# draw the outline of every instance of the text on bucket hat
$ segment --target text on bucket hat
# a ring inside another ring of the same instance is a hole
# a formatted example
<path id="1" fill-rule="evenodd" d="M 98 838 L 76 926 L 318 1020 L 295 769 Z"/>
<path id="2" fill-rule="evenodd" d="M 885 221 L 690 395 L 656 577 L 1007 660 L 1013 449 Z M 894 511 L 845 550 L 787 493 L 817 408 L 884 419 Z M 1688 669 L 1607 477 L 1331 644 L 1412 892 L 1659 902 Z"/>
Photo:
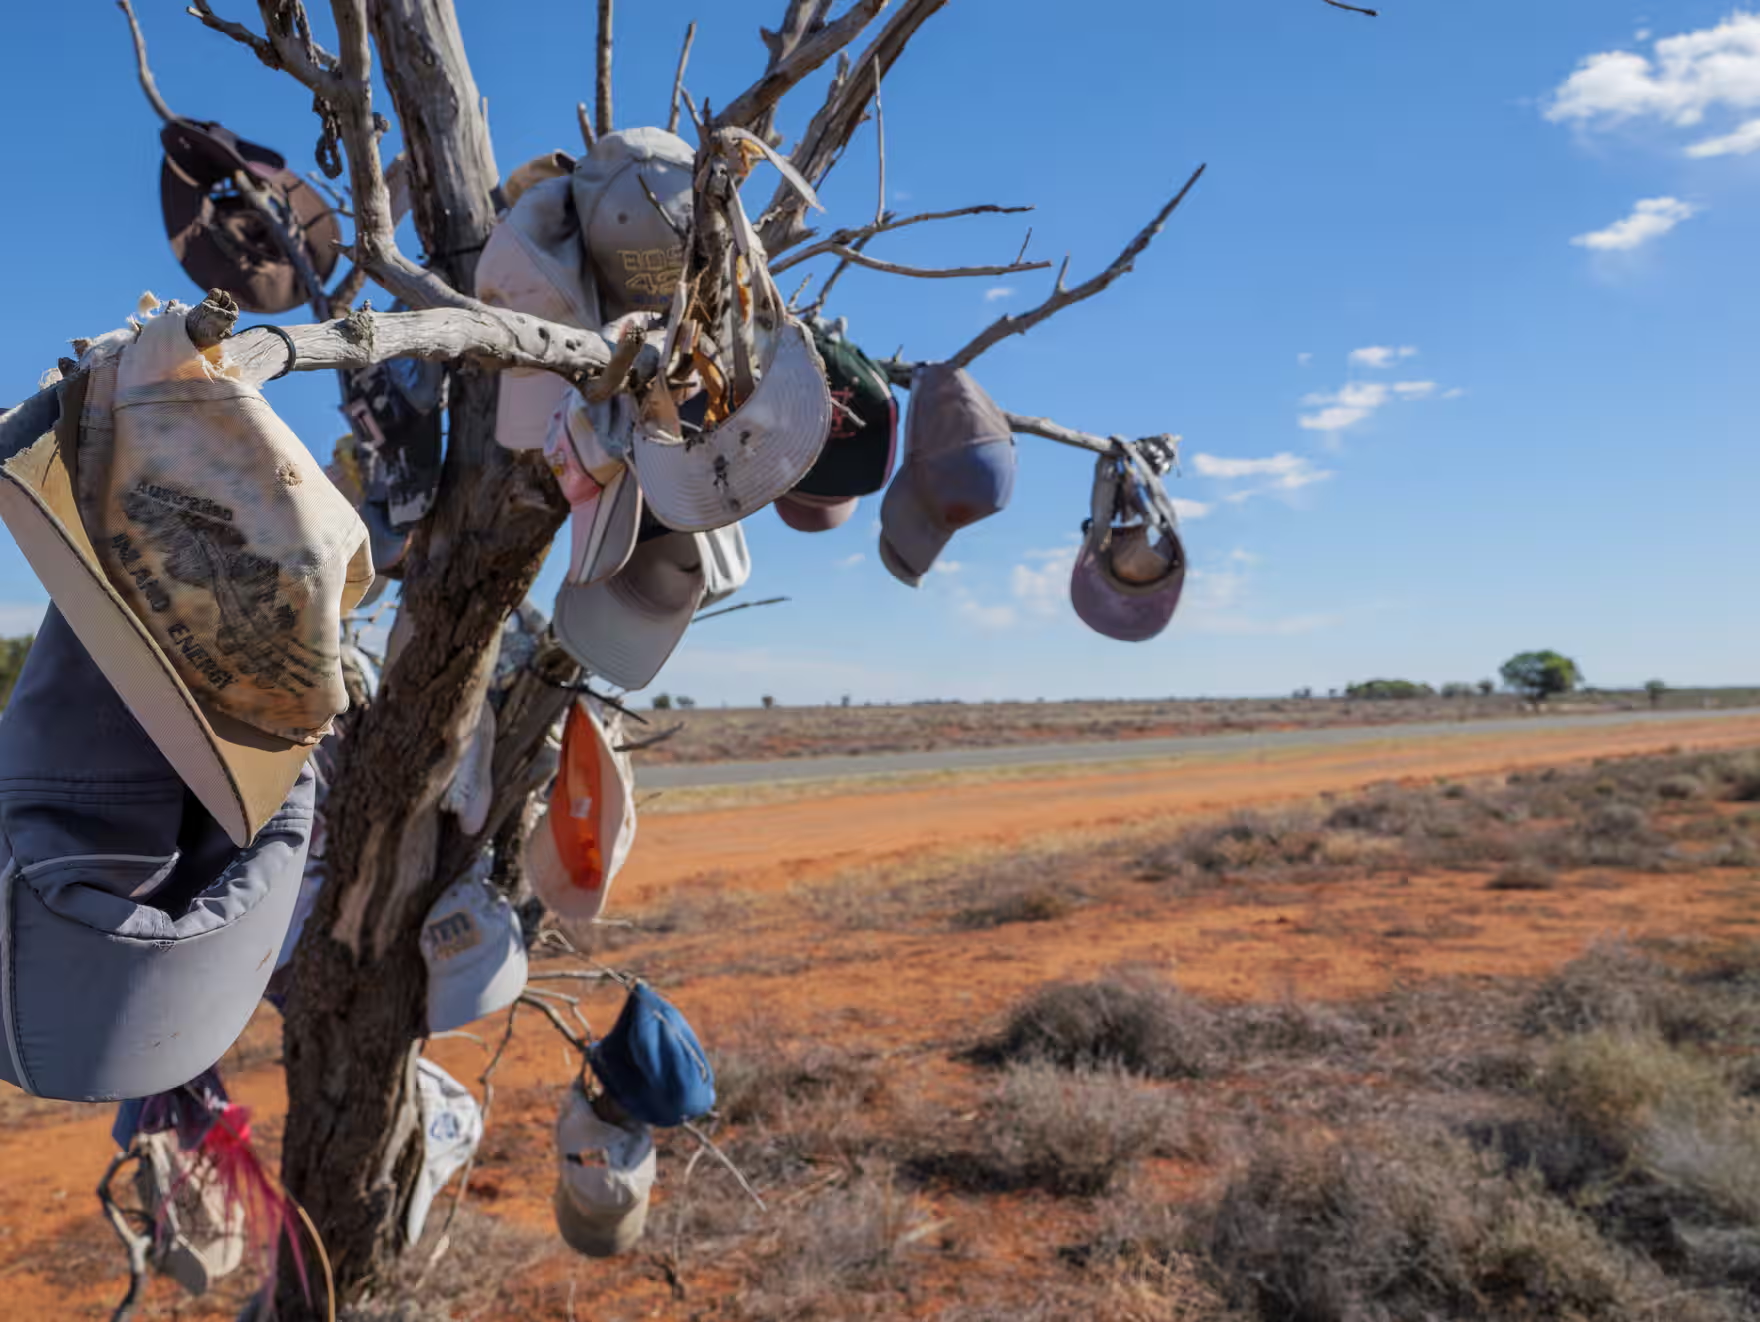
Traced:
<path id="1" fill-rule="evenodd" d="M 565 920 L 593 921 L 604 911 L 612 881 L 627 858 L 635 838 L 636 818 L 633 772 L 628 754 L 617 750 L 622 727 L 603 718 L 603 710 L 595 700 L 583 694 L 567 712 L 559 766 L 546 811 L 534 827 L 527 848 L 527 871 L 533 891 L 549 909 Z"/>
<path id="2" fill-rule="evenodd" d="M 339 665 L 340 613 L 358 601 L 370 577 L 361 522 L 255 390 L 239 381 L 192 375 L 141 385 L 120 426 L 110 415 L 118 374 L 113 349 L 128 336 L 121 331 L 88 352 L 88 369 L 0 417 L 0 517 L 83 645 L 175 770 L 236 844 L 245 844 L 286 799 L 313 741 L 346 702 Z M 181 334 L 181 310 L 148 324 Z M 314 576 L 289 583 L 283 553 Z M 189 367 L 175 346 L 163 346 L 181 373 Z M 256 586 L 254 599 L 237 602 L 247 583 Z M 287 721 L 287 738 L 263 729 Z"/>
<path id="3" fill-rule="evenodd" d="M 118 697 L 54 605 L 45 618 L 0 724 L 0 1077 L 35 1095 L 87 1102 L 146 1097 L 180 1086 L 214 1064 L 239 1037 L 264 991 L 291 920 L 312 830 L 313 777 L 305 770 L 242 850 L 185 794 L 177 773 Z"/>
<path id="4" fill-rule="evenodd" d="M 162 128 L 161 206 L 164 226 L 179 263 L 200 289 L 221 288 L 231 293 L 240 307 L 261 314 L 285 313 L 310 297 L 297 270 L 254 205 L 231 182 L 241 172 L 270 195 L 320 281 L 328 278 L 336 263 L 340 233 L 334 212 L 317 191 L 291 171 L 278 153 L 242 139 L 215 123 L 177 118 Z"/>
<path id="5" fill-rule="evenodd" d="M 575 165 L 572 182 L 573 201 L 606 321 L 640 309 L 665 311 L 684 265 L 683 235 L 692 218 L 695 151 L 681 138 L 658 128 L 636 128 L 604 134 Z"/>
<path id="6" fill-rule="evenodd" d="M 895 577 L 912 586 L 918 585 L 957 530 L 1004 510 L 1012 493 L 1015 469 L 1015 446 L 1006 416 L 965 370 L 938 363 L 921 366 L 913 377 L 906 426 L 907 456 L 882 501 L 880 546 L 881 560 Z"/>
<path id="7" fill-rule="evenodd" d="M 511 1005 L 526 988 L 528 962 L 519 920 L 510 902 L 491 887 L 476 869 L 445 891 L 428 913 L 418 940 L 428 972 L 428 1025 L 431 1032 L 449 1031 Z"/>
<path id="8" fill-rule="evenodd" d="M 612 1031 L 592 1045 L 589 1060 L 596 1077 L 623 1110 L 643 1123 L 657 1127 L 677 1126 L 707 1113 L 715 1104 L 714 1070 L 694 1032 L 681 1013 L 645 982 L 637 982 L 631 989 Z"/>
<path id="9" fill-rule="evenodd" d="M 566 1095 L 554 1129 L 559 1170 L 552 1206 L 559 1232 L 570 1247 L 586 1256 L 607 1257 L 629 1250 L 641 1237 L 657 1168 L 652 1135 L 646 1126 L 624 1127 L 599 1117 L 577 1078 Z"/>

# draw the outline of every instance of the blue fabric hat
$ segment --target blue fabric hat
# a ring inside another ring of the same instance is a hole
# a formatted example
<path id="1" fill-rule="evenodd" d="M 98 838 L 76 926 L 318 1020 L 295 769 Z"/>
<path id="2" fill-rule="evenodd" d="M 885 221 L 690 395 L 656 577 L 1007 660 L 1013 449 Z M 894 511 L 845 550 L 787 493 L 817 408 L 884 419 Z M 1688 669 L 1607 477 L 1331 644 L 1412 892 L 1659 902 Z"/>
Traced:
<path id="1" fill-rule="evenodd" d="M 178 1087 L 212 1066 L 240 1035 L 264 989 L 291 917 L 310 834 L 314 781 L 308 768 L 248 846 L 239 850 L 184 785 L 91 659 L 57 609 L 50 607 L 0 724 L 0 1045 L 0 1079 L 40 1096 L 88 1102 L 145 1097 Z"/>
<path id="2" fill-rule="evenodd" d="M 707 1113 L 715 1104 L 714 1073 L 699 1040 L 680 1012 L 647 984 L 638 982 L 630 993 L 612 1031 L 593 1045 L 589 1060 L 595 1074 L 612 1098 L 634 1118 L 653 1127 L 672 1127 Z"/>

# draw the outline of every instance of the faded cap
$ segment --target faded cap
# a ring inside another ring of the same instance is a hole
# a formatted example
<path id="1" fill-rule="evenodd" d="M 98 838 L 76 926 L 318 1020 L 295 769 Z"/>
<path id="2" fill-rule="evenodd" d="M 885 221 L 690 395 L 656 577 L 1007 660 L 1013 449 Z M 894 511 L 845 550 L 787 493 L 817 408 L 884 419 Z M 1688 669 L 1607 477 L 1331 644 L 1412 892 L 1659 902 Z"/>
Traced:
<path id="1" fill-rule="evenodd" d="M 681 137 L 657 128 L 633 128 L 603 135 L 575 166 L 572 187 L 582 238 L 595 276 L 606 321 L 636 310 L 666 310 L 685 262 L 681 235 L 689 225 L 693 204 L 692 183 L 696 153 Z"/>

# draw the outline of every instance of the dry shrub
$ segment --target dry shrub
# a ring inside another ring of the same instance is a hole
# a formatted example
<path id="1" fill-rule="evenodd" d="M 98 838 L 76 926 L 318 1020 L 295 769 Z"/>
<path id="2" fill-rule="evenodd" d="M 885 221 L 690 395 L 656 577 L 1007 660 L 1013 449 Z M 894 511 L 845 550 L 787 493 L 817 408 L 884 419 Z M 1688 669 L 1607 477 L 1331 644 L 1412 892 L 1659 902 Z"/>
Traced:
<path id="1" fill-rule="evenodd" d="M 421 1240 L 374 1297 L 339 1312 L 340 1322 L 447 1322 L 452 1318 L 478 1316 L 490 1308 L 516 1306 L 518 1290 L 511 1284 L 522 1280 L 539 1260 L 556 1251 L 559 1242 L 551 1234 L 529 1229 L 475 1209 L 467 1199 L 450 1225 L 450 1246 L 429 1271 L 427 1265 L 434 1240 L 450 1205 L 449 1195 L 437 1202 Z M 314 1281 L 314 1296 L 322 1295 L 322 1280 Z"/>
<path id="2" fill-rule="evenodd" d="M 1656 793 L 1660 799 L 1676 801 L 1687 801 L 1703 797 L 1705 792 L 1704 783 L 1696 776 L 1689 773 L 1679 773 L 1662 779 L 1656 786 Z"/>
<path id="3" fill-rule="evenodd" d="M 1493 890 L 1506 891 L 1537 891 L 1554 889 L 1558 883 L 1558 873 L 1537 859 L 1522 856 L 1507 863 L 1488 881 L 1488 887 Z"/>
<path id="4" fill-rule="evenodd" d="M 972 1193 L 992 1193 L 1036 1188 L 1055 1195 L 1092 1196 L 1105 1192 L 1119 1174 L 1147 1155 L 1183 1150 L 1190 1142 L 1184 1101 L 1115 1068 L 1073 1071 L 1042 1063 L 1013 1065 L 1005 1072 L 967 1134 L 950 1142 L 944 1116 L 935 1132 L 925 1134 L 905 1165 L 912 1175 Z"/>
<path id="5" fill-rule="evenodd" d="M 1746 752 L 1738 754 L 1726 754 L 1712 761 L 1708 769 L 1721 785 L 1721 797 L 1734 802 L 1760 802 L 1760 752 Z"/>
<path id="6" fill-rule="evenodd" d="M 1318 1322 L 1394 1322 L 1422 1318 L 1530 1318 L 1633 1319 L 1668 1293 L 1668 1284 L 1650 1264 L 1599 1237 L 1592 1223 L 1543 1191 L 1534 1177 L 1509 1177 L 1494 1158 L 1437 1129 L 1382 1127 L 1332 1141 L 1309 1134 L 1269 1142 L 1192 1221 L 1191 1232 L 1230 1301 L 1263 1317 Z"/>
<path id="7" fill-rule="evenodd" d="M 968 930 L 980 930 L 1011 924 L 1055 921 L 1073 912 L 1077 906 L 1077 899 L 1066 890 L 1045 886 L 1039 886 L 962 910 L 954 916 L 954 926 Z"/>
<path id="8" fill-rule="evenodd" d="M 1153 976 L 1124 972 L 1087 983 L 1052 984 L 1029 996 L 1012 1011 L 1001 1033 L 972 1052 L 981 1063 L 1042 1062 L 1070 1069 L 1118 1069 L 1151 1078 L 1201 1077 L 1217 1066 L 1220 1047 L 1215 1013 L 1201 1002 Z"/>
<path id="9" fill-rule="evenodd" d="M 1710 1042 L 1726 1036 L 1751 1015 L 1759 988 L 1750 988 L 1735 969 L 1719 963 L 1691 978 L 1644 955 L 1626 944 L 1600 944 L 1538 984 L 1523 1008 L 1520 1027 L 1529 1035 L 1580 1034 L 1606 1029 L 1631 1034 L 1657 1034 L 1669 1043 Z"/>
<path id="10" fill-rule="evenodd" d="M 900 1188 L 890 1166 L 872 1164 L 861 1167 L 850 1181 L 768 1220 L 771 1233 L 751 1264 L 745 1288 L 733 1303 L 738 1316 L 762 1322 L 897 1316 L 901 1294 L 928 1246 L 925 1242 L 933 1228 L 929 1211 L 917 1197 Z"/>

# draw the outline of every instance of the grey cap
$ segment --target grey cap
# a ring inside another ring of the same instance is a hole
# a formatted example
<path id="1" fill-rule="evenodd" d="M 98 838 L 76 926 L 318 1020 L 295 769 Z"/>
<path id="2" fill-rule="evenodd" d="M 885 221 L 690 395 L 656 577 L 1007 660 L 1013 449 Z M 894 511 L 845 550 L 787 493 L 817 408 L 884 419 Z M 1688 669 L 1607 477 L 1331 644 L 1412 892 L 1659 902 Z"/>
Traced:
<path id="1" fill-rule="evenodd" d="M 560 645 L 589 672 L 630 691 L 649 685 L 674 651 L 704 599 L 707 588 L 704 538 L 698 534 L 671 532 L 640 542 L 624 567 L 608 579 L 589 585 L 564 583 L 557 595 L 553 627 Z"/>
<path id="2" fill-rule="evenodd" d="M 1161 634 L 1177 609 L 1186 575 L 1186 556 L 1174 522 L 1171 503 L 1160 500 L 1142 484 L 1159 479 L 1142 473 L 1134 460 L 1113 453 L 1098 457 L 1085 540 L 1071 575 L 1071 602 L 1079 618 L 1099 634 L 1122 641 L 1146 641 Z"/>
<path id="3" fill-rule="evenodd" d="M 608 1257 L 627 1251 L 642 1237 L 657 1163 L 650 1130 L 645 1126 L 623 1127 L 599 1117 L 577 1079 L 565 1097 L 554 1131 L 560 1169 L 552 1203 L 558 1230 L 571 1248 L 587 1256 Z"/>
<path id="4" fill-rule="evenodd" d="M 635 128 L 604 134 L 576 165 L 571 185 L 582 238 L 598 288 L 603 320 L 609 321 L 636 310 L 666 310 L 685 262 L 681 235 L 691 222 L 695 151 L 678 136 L 657 128 Z"/>
<path id="5" fill-rule="evenodd" d="M 110 686 L 56 608 L 50 608 L 0 724 L 0 974 L 0 1078 L 39 1096 L 88 1101 L 144 1097 L 179 1086 L 215 1063 L 241 1034 L 266 986 L 290 923 L 311 834 L 314 781 L 308 764 L 286 799 L 246 847 L 239 849 L 192 795 Z"/>
<path id="6" fill-rule="evenodd" d="M 922 366 L 913 377 L 906 426 L 908 456 L 884 496 L 881 513 L 880 558 L 893 576 L 912 586 L 918 586 L 956 531 L 1003 510 L 1011 497 L 1015 470 L 1015 445 L 1006 416 L 965 370 L 938 363 Z"/>

